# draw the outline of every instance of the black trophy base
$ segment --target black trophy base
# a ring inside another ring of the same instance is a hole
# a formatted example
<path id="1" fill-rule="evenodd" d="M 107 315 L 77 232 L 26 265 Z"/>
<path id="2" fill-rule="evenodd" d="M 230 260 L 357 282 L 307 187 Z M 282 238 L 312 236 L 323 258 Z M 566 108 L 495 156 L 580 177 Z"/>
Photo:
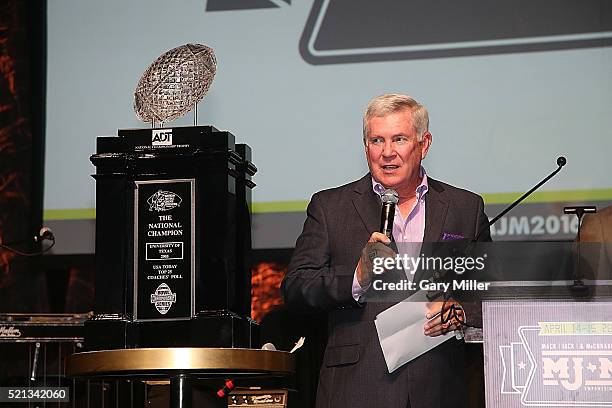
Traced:
<path id="1" fill-rule="evenodd" d="M 253 320 L 228 311 L 209 311 L 198 314 L 195 318 L 185 320 L 159 321 L 132 321 L 118 315 L 97 315 L 85 322 L 85 351 L 133 348 L 184 347 L 212 347 L 235 348 L 251 348 L 253 344 L 253 335 L 256 329 L 257 323 Z"/>

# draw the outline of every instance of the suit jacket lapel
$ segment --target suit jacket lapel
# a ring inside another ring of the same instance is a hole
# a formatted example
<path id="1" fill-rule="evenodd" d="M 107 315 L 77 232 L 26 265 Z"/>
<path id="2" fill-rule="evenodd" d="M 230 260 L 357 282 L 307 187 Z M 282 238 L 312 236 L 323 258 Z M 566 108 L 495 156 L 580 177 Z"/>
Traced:
<path id="1" fill-rule="evenodd" d="M 436 242 L 440 240 L 442 235 L 442 230 L 444 225 L 449 204 L 442 194 L 444 190 L 443 186 L 435 180 L 429 178 L 428 181 L 429 189 L 425 197 L 425 228 L 423 242 Z"/>
<path id="2" fill-rule="evenodd" d="M 356 183 L 352 200 L 354 206 L 366 229 L 369 235 L 373 232 L 378 231 L 382 204 L 381 205 L 380 197 L 372 190 L 371 176 L 369 173 Z"/>
<path id="3" fill-rule="evenodd" d="M 432 256 L 432 246 L 431 242 L 438 242 L 441 238 L 444 224 L 449 204 L 442 193 L 444 190 L 443 186 L 435 180 L 428 178 L 429 189 L 425 197 L 425 228 L 423 241 L 422 252 L 425 256 Z M 422 269 L 418 269 L 415 274 L 414 278 L 414 282 L 418 282 L 423 279 L 431 277 L 431 272 L 424 273 Z"/>

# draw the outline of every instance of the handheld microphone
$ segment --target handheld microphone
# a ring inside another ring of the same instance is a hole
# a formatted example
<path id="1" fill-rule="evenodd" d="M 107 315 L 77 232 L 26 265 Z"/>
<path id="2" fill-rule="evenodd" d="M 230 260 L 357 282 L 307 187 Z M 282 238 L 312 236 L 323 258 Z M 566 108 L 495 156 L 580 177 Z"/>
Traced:
<path id="1" fill-rule="evenodd" d="M 383 233 L 385 235 L 392 240 L 393 222 L 394 222 L 395 208 L 399 200 L 399 195 L 395 190 L 391 189 L 386 189 L 381 198 L 383 206 L 382 207 L 380 228 L 379 232 Z"/>

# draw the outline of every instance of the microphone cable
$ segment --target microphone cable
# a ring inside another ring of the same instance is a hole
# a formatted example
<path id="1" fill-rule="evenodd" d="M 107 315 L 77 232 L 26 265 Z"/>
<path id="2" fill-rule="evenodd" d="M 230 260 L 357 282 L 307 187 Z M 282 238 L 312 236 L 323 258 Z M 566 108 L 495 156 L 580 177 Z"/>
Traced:
<path id="1" fill-rule="evenodd" d="M 33 257 L 41 255 L 47 252 L 52 249 L 56 242 L 55 237 L 51 229 L 47 227 L 42 227 L 39 232 L 39 235 L 33 237 L 34 242 L 42 244 L 45 241 L 51 241 L 51 244 L 45 248 L 41 249 L 40 251 L 30 252 L 21 251 L 6 244 L 0 243 L 0 248 L 14 253 L 21 256 L 28 257 Z"/>

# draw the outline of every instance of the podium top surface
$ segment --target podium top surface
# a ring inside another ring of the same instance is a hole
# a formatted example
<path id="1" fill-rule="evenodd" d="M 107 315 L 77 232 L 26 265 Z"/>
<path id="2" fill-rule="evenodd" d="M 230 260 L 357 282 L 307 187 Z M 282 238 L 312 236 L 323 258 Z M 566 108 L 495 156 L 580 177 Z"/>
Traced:
<path id="1" fill-rule="evenodd" d="M 292 374 L 296 371 L 293 355 L 287 352 L 255 349 L 225 348 L 142 348 L 138 349 L 126 349 L 93 351 L 73 354 L 67 361 L 67 374 L 74 377 L 99 376 L 123 376 L 127 375 L 142 376 L 150 376 L 171 375 L 177 372 L 207 375 L 221 375 L 230 373 L 236 376 L 244 375 L 248 376 L 255 375 L 284 376 Z"/>

